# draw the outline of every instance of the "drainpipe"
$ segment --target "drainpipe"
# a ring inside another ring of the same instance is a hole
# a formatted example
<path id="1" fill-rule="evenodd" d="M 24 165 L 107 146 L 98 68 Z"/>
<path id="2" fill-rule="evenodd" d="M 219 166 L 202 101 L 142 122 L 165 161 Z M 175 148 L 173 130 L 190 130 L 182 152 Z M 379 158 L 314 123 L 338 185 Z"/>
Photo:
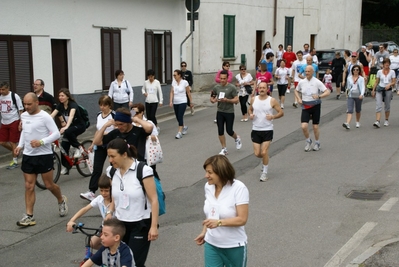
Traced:
<path id="1" fill-rule="evenodd" d="M 277 32 L 276 26 L 277 22 L 277 0 L 274 0 L 274 11 L 273 26 L 273 37 L 275 37 Z"/>

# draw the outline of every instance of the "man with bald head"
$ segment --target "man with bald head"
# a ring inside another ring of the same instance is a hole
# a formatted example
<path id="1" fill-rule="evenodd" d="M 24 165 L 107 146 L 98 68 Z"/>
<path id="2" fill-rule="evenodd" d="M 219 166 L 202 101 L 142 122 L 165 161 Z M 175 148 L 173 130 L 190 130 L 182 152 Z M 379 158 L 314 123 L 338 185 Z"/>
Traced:
<path id="1" fill-rule="evenodd" d="M 36 224 L 33 214 L 33 210 L 35 202 L 35 184 L 38 174 L 41 174 L 43 181 L 50 192 L 57 198 L 60 217 L 67 215 L 68 209 L 66 202 L 68 200 L 61 193 L 60 187 L 53 182 L 53 153 L 51 145 L 54 141 L 59 139 L 60 134 L 54 121 L 50 115 L 39 108 L 39 99 L 35 93 L 31 92 L 25 95 L 24 100 L 24 106 L 26 111 L 21 115 L 22 127 L 22 131 L 20 136 L 19 143 L 14 152 L 17 156 L 23 148 L 23 155 L 21 169 L 23 171 L 25 182 L 25 195 L 26 213 L 21 220 L 17 221 L 17 225 L 23 227 L 32 226 Z"/>
<path id="2" fill-rule="evenodd" d="M 318 65 L 313 62 L 313 57 L 310 55 L 309 54 L 306 58 L 306 62 L 307 64 L 302 66 L 301 70 L 299 72 L 299 78 L 304 79 L 306 77 L 305 72 L 306 67 L 308 66 L 312 66 L 313 68 L 313 76 L 318 79 L 319 77 L 319 72 Z"/>
<path id="3" fill-rule="evenodd" d="M 314 70 L 312 66 L 308 65 L 305 69 L 305 78 L 299 82 L 295 92 L 296 97 L 299 99 L 299 103 L 302 104 L 301 125 L 306 141 L 305 151 L 307 152 L 311 150 L 312 141 L 309 134 L 308 125 L 311 118 L 312 120 L 313 130 L 315 138 L 315 144 L 312 149 L 317 152 L 320 148 L 319 133 L 319 124 L 321 113 L 321 98 L 328 96 L 330 92 L 321 81 L 313 76 Z"/>

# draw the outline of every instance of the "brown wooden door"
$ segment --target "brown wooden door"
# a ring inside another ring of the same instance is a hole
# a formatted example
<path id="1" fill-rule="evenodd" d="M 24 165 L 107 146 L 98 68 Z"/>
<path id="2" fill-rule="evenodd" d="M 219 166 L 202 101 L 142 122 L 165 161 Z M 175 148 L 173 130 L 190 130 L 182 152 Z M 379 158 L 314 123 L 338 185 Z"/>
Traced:
<path id="1" fill-rule="evenodd" d="M 61 88 L 66 88 L 70 89 L 69 86 L 68 68 L 67 51 L 67 40 L 55 39 L 51 39 L 52 55 L 52 59 L 53 81 L 53 86 L 54 90 L 53 94 L 56 101 L 58 102 L 58 93 Z"/>
<path id="2" fill-rule="evenodd" d="M 263 43 L 262 36 L 263 38 L 264 31 L 256 31 L 256 52 L 255 65 L 255 69 L 257 68 L 259 61 L 260 57 L 261 58 L 263 50 L 262 51 Z"/>

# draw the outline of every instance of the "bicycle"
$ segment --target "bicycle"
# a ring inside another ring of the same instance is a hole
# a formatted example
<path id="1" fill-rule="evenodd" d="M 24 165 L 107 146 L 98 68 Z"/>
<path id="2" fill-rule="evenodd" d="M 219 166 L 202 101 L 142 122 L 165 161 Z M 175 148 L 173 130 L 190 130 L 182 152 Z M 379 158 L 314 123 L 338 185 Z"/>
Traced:
<path id="1" fill-rule="evenodd" d="M 53 147 L 53 163 L 54 161 L 53 183 L 57 183 L 59 179 L 61 170 L 61 159 L 56 151 L 59 149 L 61 153 L 61 156 L 65 158 L 68 163 L 70 167 L 76 166 L 77 170 L 82 176 L 87 177 L 91 176 L 91 171 L 88 163 L 89 157 L 88 147 L 92 144 L 92 140 L 84 140 L 81 144 L 84 150 L 82 154 L 79 158 L 73 158 L 73 156 L 67 155 L 63 149 L 60 145 L 57 139 L 53 144 L 52 149 Z M 45 185 L 40 175 L 38 175 L 36 182 L 36 186 L 42 189 L 46 189 Z M 72 150 L 71 148 L 71 152 L 73 152 Z"/>
<path id="2" fill-rule="evenodd" d="M 94 228 L 84 227 L 84 223 L 78 223 L 73 226 L 73 229 L 72 234 L 79 233 L 79 230 L 82 234 L 86 235 L 85 242 L 85 255 L 83 260 L 81 261 L 79 266 L 81 266 L 93 255 L 92 250 L 93 252 L 93 248 L 91 246 L 91 238 L 94 236 L 100 236 L 100 235 L 102 231 L 102 227 L 98 228 Z M 85 230 L 92 231 L 89 233 Z"/>

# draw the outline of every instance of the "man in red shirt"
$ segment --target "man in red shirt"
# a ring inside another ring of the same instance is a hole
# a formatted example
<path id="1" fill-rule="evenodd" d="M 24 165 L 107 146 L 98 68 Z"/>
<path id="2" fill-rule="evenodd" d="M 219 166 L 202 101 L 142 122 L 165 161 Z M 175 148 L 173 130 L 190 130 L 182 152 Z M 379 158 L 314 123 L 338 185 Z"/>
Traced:
<path id="1" fill-rule="evenodd" d="M 283 55 L 282 58 L 285 59 L 286 63 L 286 68 L 290 69 L 290 73 L 292 72 L 291 69 L 293 63 L 297 58 L 296 59 L 296 55 L 292 50 L 292 46 L 290 45 L 288 45 L 286 51 Z M 287 93 L 290 93 L 290 84 L 288 84 L 287 91 Z"/>

